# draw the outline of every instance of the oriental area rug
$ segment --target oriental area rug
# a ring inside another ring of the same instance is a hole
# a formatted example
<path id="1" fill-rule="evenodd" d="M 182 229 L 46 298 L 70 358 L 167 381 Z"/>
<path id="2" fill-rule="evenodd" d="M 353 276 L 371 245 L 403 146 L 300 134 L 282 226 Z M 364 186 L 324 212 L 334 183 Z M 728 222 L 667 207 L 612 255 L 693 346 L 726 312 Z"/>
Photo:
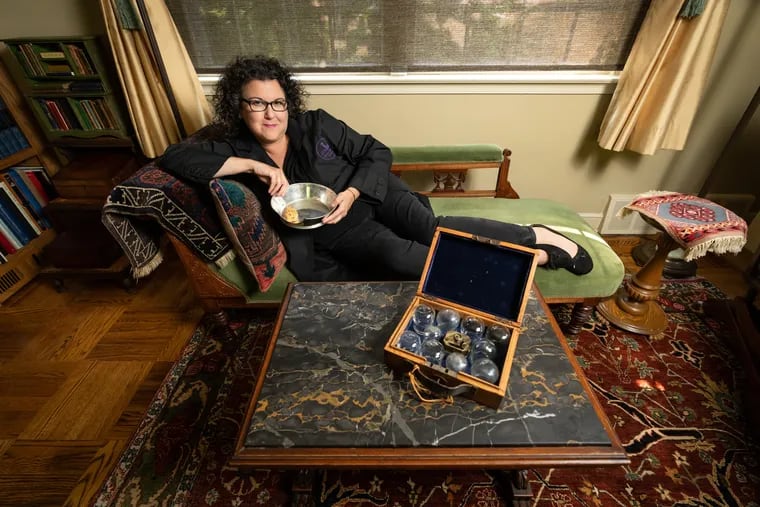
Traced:
<path id="1" fill-rule="evenodd" d="M 743 414 L 742 371 L 724 336 L 722 324 L 702 315 L 702 300 L 724 297 L 714 286 L 700 278 L 665 281 L 659 300 L 667 312 L 670 323 L 664 334 L 649 338 L 611 327 L 598 315 L 569 343 L 631 460 L 631 465 L 598 468 L 532 469 L 528 474 L 534 497 L 530 504 L 538 507 L 613 506 L 760 506 L 760 449 Z M 271 470 L 240 471 L 227 466 L 256 380 L 262 356 L 273 328 L 275 313 L 239 311 L 230 315 L 239 339 L 227 340 L 201 326 L 191 338 L 181 358 L 164 381 L 131 442 L 93 503 L 98 506 L 277 506 L 290 504 L 290 474 Z M 485 471 L 460 471 L 349 470 L 318 473 L 312 502 L 318 506 L 506 506 L 498 481 Z M 559 322 L 569 317 L 569 307 L 556 307 L 555 314 Z"/>

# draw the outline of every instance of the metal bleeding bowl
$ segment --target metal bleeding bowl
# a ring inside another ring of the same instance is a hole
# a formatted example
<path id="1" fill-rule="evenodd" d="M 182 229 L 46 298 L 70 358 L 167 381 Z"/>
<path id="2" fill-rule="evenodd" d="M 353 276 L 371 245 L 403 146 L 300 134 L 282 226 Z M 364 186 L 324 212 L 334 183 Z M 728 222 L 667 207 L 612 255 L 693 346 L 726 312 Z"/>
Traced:
<path id="1" fill-rule="evenodd" d="M 333 210 L 333 202 L 337 196 L 335 192 L 328 187 L 314 183 L 295 183 L 290 184 L 284 195 L 271 197 L 271 206 L 286 225 L 299 229 L 312 229 L 325 225 L 320 221 Z M 298 223 L 287 221 L 283 215 L 288 206 L 298 212 Z"/>

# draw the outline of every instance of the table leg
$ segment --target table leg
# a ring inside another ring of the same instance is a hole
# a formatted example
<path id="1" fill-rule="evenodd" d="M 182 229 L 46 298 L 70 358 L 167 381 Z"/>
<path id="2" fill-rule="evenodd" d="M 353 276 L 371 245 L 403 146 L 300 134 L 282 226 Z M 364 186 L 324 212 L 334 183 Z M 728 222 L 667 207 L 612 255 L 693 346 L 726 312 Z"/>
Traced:
<path id="1" fill-rule="evenodd" d="M 313 507 L 315 503 L 313 498 L 314 480 L 316 472 L 312 469 L 300 469 L 292 473 L 291 496 L 291 507 Z"/>
<path id="2" fill-rule="evenodd" d="M 527 470 L 492 470 L 491 473 L 495 481 L 504 492 L 508 505 L 515 507 L 529 507 L 533 497 L 531 488 L 529 483 Z"/>
<path id="3" fill-rule="evenodd" d="M 698 265 L 696 260 L 686 261 L 681 258 L 671 256 L 672 252 L 670 253 L 664 265 L 663 272 L 663 276 L 667 278 L 683 278 L 696 276 Z M 633 259 L 638 266 L 643 266 L 651 259 L 657 248 L 655 240 L 643 239 L 638 245 L 632 249 L 631 254 Z"/>
<path id="4" fill-rule="evenodd" d="M 570 320 L 562 330 L 566 336 L 572 337 L 578 335 L 581 331 L 585 323 L 590 322 L 594 307 L 584 302 L 579 302 L 574 305 Z"/>
<path id="5" fill-rule="evenodd" d="M 650 260 L 612 297 L 600 303 L 597 308 L 600 314 L 613 324 L 625 330 L 646 335 L 652 335 L 660 333 L 667 327 L 667 318 L 664 311 L 657 302 L 657 298 L 661 285 L 663 269 L 669 252 L 678 245 L 669 236 L 661 233 L 658 247 Z"/>
<path id="6" fill-rule="evenodd" d="M 531 501 L 533 497 L 527 474 L 527 470 L 511 470 L 512 482 L 512 505 L 515 507 L 529 507 Z"/>

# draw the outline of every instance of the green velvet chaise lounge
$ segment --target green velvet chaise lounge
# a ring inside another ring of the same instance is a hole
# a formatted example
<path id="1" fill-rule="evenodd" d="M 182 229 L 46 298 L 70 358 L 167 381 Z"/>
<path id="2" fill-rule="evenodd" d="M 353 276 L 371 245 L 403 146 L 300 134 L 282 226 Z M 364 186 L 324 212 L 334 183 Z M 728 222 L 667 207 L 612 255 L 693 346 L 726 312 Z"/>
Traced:
<path id="1" fill-rule="evenodd" d="M 433 175 L 434 189 L 427 193 L 436 213 L 440 215 L 459 215 L 484 217 L 521 224 L 544 224 L 566 235 L 585 247 L 594 260 L 594 269 L 586 275 L 576 276 L 564 269 L 552 270 L 538 268 L 536 272 L 535 282 L 547 303 L 575 303 L 572 320 L 563 328 L 566 334 L 576 334 L 600 300 L 615 293 L 625 275 L 622 261 L 594 229 L 576 212 L 561 204 L 550 200 L 520 198 L 509 182 L 510 152 L 495 145 L 451 145 L 447 146 L 392 147 L 394 158 L 393 173 L 401 174 L 412 171 L 427 171 Z M 222 323 L 226 322 L 224 308 L 247 306 L 279 306 L 287 284 L 297 280 L 287 269 L 282 269 L 267 292 L 259 292 L 250 277 L 238 263 L 230 263 L 221 270 L 199 258 L 175 236 L 168 234 L 205 309 Z M 464 190 L 462 185 L 468 169 L 498 167 L 497 181 L 494 190 Z"/>

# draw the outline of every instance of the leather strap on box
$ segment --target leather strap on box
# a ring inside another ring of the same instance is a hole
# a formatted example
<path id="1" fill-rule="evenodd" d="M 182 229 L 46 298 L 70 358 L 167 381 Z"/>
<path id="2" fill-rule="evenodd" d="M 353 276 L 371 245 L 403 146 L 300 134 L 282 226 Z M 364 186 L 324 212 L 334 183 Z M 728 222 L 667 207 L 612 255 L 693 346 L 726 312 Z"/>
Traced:
<path id="1" fill-rule="evenodd" d="M 422 402 L 438 402 L 453 403 L 453 396 L 463 395 L 475 390 L 474 386 L 464 383 L 451 386 L 445 380 L 434 375 L 428 375 L 420 369 L 416 364 L 413 369 L 408 373 L 411 384 L 415 392 Z"/>

